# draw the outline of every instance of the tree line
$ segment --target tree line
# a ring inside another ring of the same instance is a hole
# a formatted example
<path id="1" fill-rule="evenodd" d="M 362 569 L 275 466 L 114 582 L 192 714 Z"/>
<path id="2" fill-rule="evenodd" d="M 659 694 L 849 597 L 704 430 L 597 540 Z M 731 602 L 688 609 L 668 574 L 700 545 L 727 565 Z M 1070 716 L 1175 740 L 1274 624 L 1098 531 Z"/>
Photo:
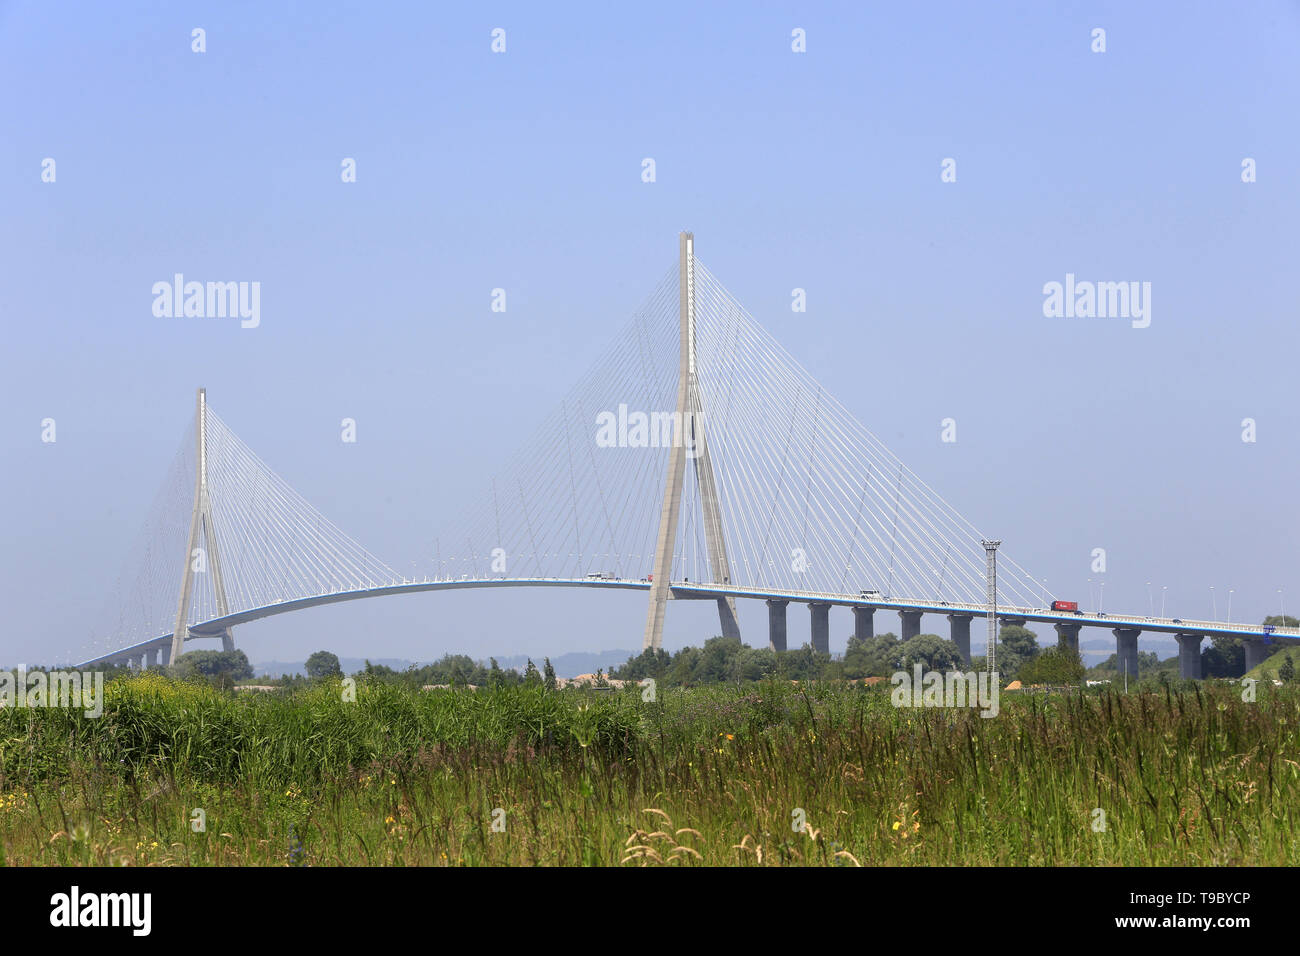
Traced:
<path id="1" fill-rule="evenodd" d="M 924 671 L 983 670 L 988 665 L 985 657 L 977 656 L 966 666 L 956 644 L 935 634 L 920 634 L 904 641 L 891 632 L 862 639 L 851 637 L 842 659 L 815 651 L 808 645 L 782 652 L 745 646 L 738 638 L 714 637 L 701 648 L 685 647 L 671 654 L 663 649 L 648 649 L 611 672 L 610 677 L 635 680 L 649 678 L 679 686 L 762 680 L 773 677 L 796 680 L 854 680 L 874 677 L 887 678 L 899 670 L 910 670 L 919 663 Z M 1039 648 L 1035 633 L 1018 625 L 1005 625 L 999 631 L 996 664 L 1000 678 L 1029 680 L 1039 683 L 1076 683 L 1083 678 L 1084 668 L 1076 652 Z"/>
<path id="2" fill-rule="evenodd" d="M 782 652 L 746 646 L 737 638 L 713 637 L 701 647 L 688 646 L 671 653 L 661 649 L 647 650 L 610 671 L 609 677 L 626 680 L 651 678 L 669 685 L 683 686 L 780 678 L 795 680 L 853 680 L 888 676 L 919 664 L 925 671 L 986 670 L 987 658 L 978 655 L 966 666 L 955 643 L 935 634 L 920 634 L 905 641 L 890 632 L 863 639 L 850 638 L 844 655 L 838 659 L 807 646 Z M 1041 648 L 1034 632 L 1020 625 L 1003 625 L 999 631 L 995 666 L 1003 681 L 1019 680 L 1024 684 L 1075 684 L 1090 676 L 1113 679 L 1120 676 L 1117 655 L 1112 655 L 1093 668 L 1086 670 L 1078 654 L 1057 645 Z M 494 657 L 483 663 L 463 654 L 447 654 L 435 662 L 399 670 L 366 661 L 358 679 L 419 687 L 432 685 L 502 687 L 538 684 L 553 688 L 558 684 L 549 657 L 540 669 L 529 659 L 523 671 L 501 667 Z M 182 654 L 168 672 L 182 679 L 203 679 L 226 689 L 255 676 L 245 652 L 200 650 Z M 1239 678 L 1245 671 L 1244 649 L 1239 639 L 1218 635 L 1202 648 L 1202 675 L 1208 678 Z M 305 662 L 306 676 L 288 674 L 266 679 L 273 685 L 289 687 L 344 674 L 337 655 L 324 650 L 313 653 Z M 1178 655 L 1162 660 L 1154 652 L 1138 652 L 1140 677 L 1178 676 Z M 1295 680 L 1295 666 L 1289 655 L 1277 672 L 1282 681 Z M 1295 617 L 1269 616 L 1263 624 L 1292 627 L 1300 625 Z M 1283 649 L 1274 643 L 1272 653 Z"/>

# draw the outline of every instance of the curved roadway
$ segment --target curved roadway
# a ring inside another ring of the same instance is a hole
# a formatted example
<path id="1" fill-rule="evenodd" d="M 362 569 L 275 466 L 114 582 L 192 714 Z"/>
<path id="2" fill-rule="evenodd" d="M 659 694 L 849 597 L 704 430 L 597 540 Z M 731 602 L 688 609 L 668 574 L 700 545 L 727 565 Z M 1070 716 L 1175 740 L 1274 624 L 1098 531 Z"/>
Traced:
<path id="1" fill-rule="evenodd" d="M 515 578 L 469 579 L 407 582 L 398 585 L 340 591 L 304 598 L 279 601 L 204 622 L 191 628 L 187 639 L 219 637 L 226 629 L 292 611 L 365 598 L 430 591 L 507 587 L 579 587 L 649 591 L 651 584 L 645 580 L 594 578 Z M 1300 628 L 1275 628 L 1269 631 L 1260 625 L 1145 617 L 1094 612 L 1059 612 L 1045 608 L 997 607 L 997 616 L 1005 621 L 1024 621 L 1112 628 L 1123 627 L 1176 634 L 1226 635 L 1235 637 L 1300 642 Z M 865 599 L 858 596 L 805 591 L 777 590 L 730 585 L 694 584 L 683 581 L 671 585 L 673 599 L 712 599 L 727 597 L 823 604 L 928 613 L 987 616 L 987 605 L 886 598 Z M 153 651 L 171 647 L 171 632 L 86 660 L 75 666 L 82 668 L 128 661 Z"/>

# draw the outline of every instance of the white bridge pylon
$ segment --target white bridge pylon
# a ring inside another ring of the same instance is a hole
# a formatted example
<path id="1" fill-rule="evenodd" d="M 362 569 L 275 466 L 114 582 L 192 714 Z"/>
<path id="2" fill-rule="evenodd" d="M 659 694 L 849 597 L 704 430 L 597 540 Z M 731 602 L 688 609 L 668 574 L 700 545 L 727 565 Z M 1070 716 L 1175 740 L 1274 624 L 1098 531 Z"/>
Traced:
<path id="1" fill-rule="evenodd" d="M 717 487 L 707 447 L 704 411 L 696 369 L 695 279 L 693 233 L 684 232 L 679 235 L 679 296 L 680 348 L 677 397 L 660 520 L 654 559 L 654 573 L 642 648 L 661 648 L 667 600 L 671 598 L 670 577 L 679 521 L 686 461 L 689 452 L 702 512 L 707 564 L 711 581 L 728 585 L 731 580 Z M 734 597 L 717 598 L 722 633 L 724 637 L 740 638 Z"/>
<path id="2" fill-rule="evenodd" d="M 680 598 L 716 600 L 722 635 L 739 637 L 735 597 L 755 593 L 810 593 L 980 604 L 985 594 L 983 535 L 906 466 L 829 394 L 762 328 L 698 259 L 693 233 L 681 233 L 677 262 L 592 370 L 568 393 L 531 442 L 490 479 L 489 493 L 455 525 L 435 532 L 435 579 L 545 578 L 634 580 L 650 584 L 643 648 L 662 647 L 669 602 Z M 1000 557 L 1001 598 L 1009 606 L 1036 606 L 1045 591 L 1003 551 Z M 687 584 L 714 584 L 737 592 L 708 599 Z"/>
<path id="3" fill-rule="evenodd" d="M 197 438 L 196 458 L 197 464 L 196 490 L 186 551 L 188 557 L 183 566 L 182 580 L 169 660 L 175 660 L 183 651 L 183 645 L 188 633 L 189 611 L 193 595 L 195 574 L 207 570 L 212 576 L 212 588 L 217 612 L 222 618 L 230 613 L 221 573 L 219 545 L 215 532 L 207 476 L 207 435 L 206 390 L 200 387 L 198 391 L 195 429 Z M 234 650 L 233 633 L 229 628 L 221 630 L 222 647 L 224 651 Z"/>
<path id="4" fill-rule="evenodd" d="M 233 624 L 263 609 L 321 596 L 388 587 L 405 583 L 402 577 L 326 519 L 245 445 L 208 406 L 205 389 L 199 388 L 194 421 L 150 510 L 142 537 L 118 584 L 116 606 L 100 617 L 103 630 L 91 643 L 96 655 L 88 663 L 115 660 L 126 647 L 154 655 L 155 663 L 176 660 L 188 639 L 218 637 L 224 650 L 234 649 Z"/>

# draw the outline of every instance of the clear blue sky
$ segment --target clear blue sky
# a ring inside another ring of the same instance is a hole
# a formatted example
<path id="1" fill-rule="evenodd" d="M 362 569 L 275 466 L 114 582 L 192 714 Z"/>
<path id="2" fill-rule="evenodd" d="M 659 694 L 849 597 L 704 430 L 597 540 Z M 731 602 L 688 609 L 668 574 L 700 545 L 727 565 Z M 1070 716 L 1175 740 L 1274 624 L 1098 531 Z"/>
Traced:
<path id="1" fill-rule="evenodd" d="M 1105 609 L 1147 614 L 1149 581 L 1172 615 L 1208 617 L 1211 585 L 1240 620 L 1300 607 L 1296 500 L 1300 423 L 1295 384 L 1297 224 L 1300 220 L 1300 4 L 1195 3 L 494 5 L 219 3 L 0 3 L 0 317 L 0 475 L 2 663 L 70 656 L 113 584 L 204 385 L 221 418 L 322 512 L 392 565 L 410 572 L 432 552 L 425 533 L 470 496 L 579 377 L 675 259 L 677 231 L 694 229 L 699 257 L 813 374 L 921 476 L 1060 595 L 1088 600 L 1092 548 L 1107 548 Z M 499 655 L 640 646 L 643 595 L 496 591 L 408 596 L 281 616 L 236 634 L 253 659 L 299 659 L 323 645 L 345 656 Z M 153 317 L 151 285 L 173 275 L 262 282 L 261 325 Z M 1116 319 L 1044 318 L 1042 285 L 1066 276 L 1152 283 L 1151 327 Z M 717 630 L 707 607 L 670 606 L 666 646 L 699 643 Z M 747 641 L 766 642 L 764 607 L 741 605 Z M 832 615 L 832 649 L 842 649 L 852 623 Z M 339 442 L 341 418 L 358 420 L 358 443 Z M 791 613 L 791 641 L 807 640 L 807 615 Z M 508 289 L 508 313 L 489 311 L 492 288 Z M 791 288 L 807 289 L 808 313 L 791 313 Z M 358 182 L 340 182 L 342 158 L 356 158 Z M 943 158 L 957 159 L 958 182 L 940 183 Z M 43 418 L 57 419 L 57 443 L 40 442 Z M 205 28 L 207 52 L 191 53 L 191 28 Z M 958 442 L 939 441 L 945 417 L 957 419 Z M 1258 182 L 1241 182 L 1242 158 L 1256 159 Z M 793 28 L 807 30 L 807 53 L 790 51 Z M 507 53 L 490 52 L 494 27 L 506 29 Z M 1090 51 L 1092 28 L 1106 29 L 1106 53 Z M 656 159 L 657 182 L 641 182 L 642 158 Z M 56 159 L 57 182 L 41 183 L 43 158 Z M 1245 417 L 1256 419 L 1258 441 L 1240 440 Z"/>

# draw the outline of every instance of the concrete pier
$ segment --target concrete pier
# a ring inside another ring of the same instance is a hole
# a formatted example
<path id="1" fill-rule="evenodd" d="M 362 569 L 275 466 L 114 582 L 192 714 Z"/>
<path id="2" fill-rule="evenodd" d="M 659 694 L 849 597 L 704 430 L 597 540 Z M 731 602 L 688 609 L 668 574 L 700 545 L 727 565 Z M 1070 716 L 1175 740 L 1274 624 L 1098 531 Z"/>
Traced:
<path id="1" fill-rule="evenodd" d="M 1201 645 L 1205 636 L 1201 634 L 1177 634 L 1176 639 L 1179 646 L 1179 660 L 1180 678 L 1200 680 L 1202 676 Z"/>
<path id="2" fill-rule="evenodd" d="M 1117 640 L 1117 661 L 1119 677 L 1122 681 L 1126 673 L 1129 680 L 1134 682 L 1138 677 L 1138 637 L 1141 632 L 1138 628 L 1114 628 L 1113 632 Z"/>
<path id="3" fill-rule="evenodd" d="M 810 603 L 812 648 L 816 652 L 829 654 L 829 625 L 828 616 L 830 605 L 823 603 Z"/>
<path id="4" fill-rule="evenodd" d="M 1269 655 L 1272 646 L 1259 639 L 1243 639 L 1242 644 L 1245 651 L 1245 668 L 1247 672 L 1262 663 Z"/>
<path id="5" fill-rule="evenodd" d="M 901 623 L 901 640 L 905 641 L 920 634 L 920 625 L 923 612 L 918 610 L 914 611 L 910 610 L 900 610 L 899 612 Z"/>
<path id="6" fill-rule="evenodd" d="M 973 615 L 969 614 L 962 614 L 952 613 L 947 615 L 950 623 L 950 639 L 957 646 L 965 664 L 969 665 L 971 660 L 970 649 L 970 632 Z"/>
<path id="7" fill-rule="evenodd" d="M 1076 654 L 1079 650 L 1079 635 L 1082 625 L 1069 623 L 1058 623 L 1053 625 L 1058 635 L 1058 646 L 1072 649 Z"/>
<path id="8" fill-rule="evenodd" d="M 787 611 L 788 601 L 768 599 L 767 603 L 769 615 L 769 643 L 771 648 L 776 651 L 785 651 L 787 647 Z"/>
<path id="9" fill-rule="evenodd" d="M 874 617 L 875 609 L 871 607 L 855 606 L 853 610 L 854 614 L 854 636 L 861 641 L 874 636 Z"/>

